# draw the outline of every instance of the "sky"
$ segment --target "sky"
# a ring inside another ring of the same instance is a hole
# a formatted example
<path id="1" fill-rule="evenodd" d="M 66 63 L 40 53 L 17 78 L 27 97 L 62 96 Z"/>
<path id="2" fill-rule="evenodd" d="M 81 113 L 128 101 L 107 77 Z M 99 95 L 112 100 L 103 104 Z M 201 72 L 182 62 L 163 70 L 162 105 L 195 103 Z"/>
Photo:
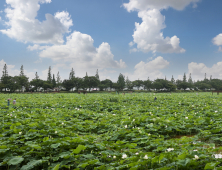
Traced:
<path id="1" fill-rule="evenodd" d="M 88 76 L 94 76 L 98 68 L 100 80 L 109 79 L 115 82 L 120 73 L 127 77 L 132 81 L 138 79 L 143 80 L 161 78 L 166 78 L 170 80 L 172 76 L 176 79 L 182 79 L 184 73 L 188 76 L 191 74 L 193 80 L 203 80 L 205 74 L 210 77 L 222 79 L 222 24 L 221 20 L 222 12 L 222 1 L 216 0 L 134 0 L 32 0 L 0 0 L 0 75 L 4 65 L 7 64 L 9 75 L 14 76 L 19 74 L 21 65 L 23 65 L 26 74 L 31 81 L 37 72 L 41 79 L 46 80 L 49 67 L 50 65 L 52 69 L 52 73 L 56 76 L 58 71 L 62 79 L 68 79 L 70 71 L 73 68 L 77 77 L 84 77 L 87 71 Z"/>

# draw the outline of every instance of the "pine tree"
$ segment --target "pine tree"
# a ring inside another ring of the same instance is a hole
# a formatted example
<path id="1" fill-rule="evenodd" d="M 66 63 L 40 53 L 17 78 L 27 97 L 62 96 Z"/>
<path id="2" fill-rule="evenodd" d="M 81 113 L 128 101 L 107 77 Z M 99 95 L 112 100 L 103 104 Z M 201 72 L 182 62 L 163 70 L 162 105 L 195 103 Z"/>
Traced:
<path id="1" fill-rule="evenodd" d="M 61 82 L 61 78 L 59 74 L 59 71 L 57 74 L 56 82 L 57 86 L 59 86 Z"/>
<path id="2" fill-rule="evenodd" d="M 188 83 L 193 84 L 192 78 L 191 77 L 191 73 L 190 73 L 188 81 Z"/>
<path id="3" fill-rule="evenodd" d="M 69 79 L 70 80 L 74 78 L 75 78 L 75 73 L 73 67 L 70 72 Z"/>
<path id="4" fill-rule="evenodd" d="M 204 80 L 208 79 L 206 78 L 206 74 L 205 72 L 205 76 Z"/>
<path id="5" fill-rule="evenodd" d="M 124 89 L 125 85 L 125 76 L 120 73 L 118 79 L 117 84 L 119 89 L 122 90 Z"/>
<path id="6" fill-rule="evenodd" d="M 22 64 L 20 70 L 20 76 L 19 74 L 20 77 L 24 76 L 24 69 Z"/>
<path id="7" fill-rule="evenodd" d="M 97 69 L 95 77 L 99 80 L 99 78 L 98 69 Z"/>
<path id="8" fill-rule="evenodd" d="M 48 74 L 47 81 L 50 83 L 52 83 L 51 68 L 51 66 L 49 66 Z"/>
<path id="9" fill-rule="evenodd" d="M 39 79 L 38 73 L 36 71 L 35 76 L 36 81 L 38 79 Z"/>
<path id="10" fill-rule="evenodd" d="M 166 77 L 165 75 L 165 80 L 167 80 Z"/>
<path id="11" fill-rule="evenodd" d="M 188 81 L 186 79 L 186 74 L 184 72 L 183 81 L 184 82 Z"/>
<path id="12" fill-rule="evenodd" d="M 212 74 L 210 77 L 210 82 L 212 79 Z"/>
<path id="13" fill-rule="evenodd" d="M 86 73 L 86 77 L 88 77 L 87 71 Z"/>
<path id="14" fill-rule="evenodd" d="M 3 72 L 2 77 L 7 77 L 8 76 L 7 65 L 5 64 L 3 68 L 3 70 L 2 74 Z"/>
<path id="15" fill-rule="evenodd" d="M 56 87 L 56 82 L 54 74 L 53 73 L 53 77 L 52 82 L 53 88 Z"/>
<path id="16" fill-rule="evenodd" d="M 172 84 L 175 84 L 175 80 L 173 76 L 173 74 L 171 80 Z"/>

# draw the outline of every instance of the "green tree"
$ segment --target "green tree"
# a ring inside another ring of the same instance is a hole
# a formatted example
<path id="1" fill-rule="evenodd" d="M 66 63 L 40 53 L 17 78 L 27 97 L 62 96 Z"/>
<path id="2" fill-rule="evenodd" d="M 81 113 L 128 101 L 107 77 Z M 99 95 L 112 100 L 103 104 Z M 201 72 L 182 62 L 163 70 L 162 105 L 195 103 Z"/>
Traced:
<path id="1" fill-rule="evenodd" d="M 75 73 L 73 68 L 72 68 L 69 75 L 69 80 L 71 80 L 75 78 Z"/>
<path id="2" fill-rule="evenodd" d="M 52 88 L 55 88 L 56 86 L 56 82 L 54 74 L 53 75 L 52 84 Z"/>
<path id="3" fill-rule="evenodd" d="M 35 79 L 39 79 L 38 73 L 36 71 L 35 75 Z"/>
<path id="4" fill-rule="evenodd" d="M 18 77 L 18 82 L 19 90 L 20 92 L 22 88 L 25 88 L 27 92 L 28 90 L 29 92 L 29 87 L 30 85 L 28 79 L 29 79 L 26 75 L 25 77 L 24 71 L 23 64 L 20 69 L 20 73 Z"/>
<path id="5" fill-rule="evenodd" d="M 125 86 L 125 76 L 123 76 L 120 72 L 117 83 L 119 90 L 123 90 Z"/>
<path id="6" fill-rule="evenodd" d="M 144 84 L 142 80 L 136 80 L 132 82 L 133 86 L 138 88 L 137 89 L 138 91 L 140 87 L 144 85 L 142 84 Z"/>
<path id="7" fill-rule="evenodd" d="M 74 86 L 77 91 L 80 89 L 78 88 L 81 88 L 83 83 L 83 79 L 78 77 L 75 77 L 73 81 Z"/>
<path id="8" fill-rule="evenodd" d="M 45 91 L 49 89 L 52 89 L 52 83 L 51 83 L 47 80 L 48 81 L 43 81 L 43 86 L 42 86 Z"/>
<path id="9" fill-rule="evenodd" d="M 128 90 L 132 90 L 134 86 L 132 82 L 130 81 L 128 77 L 126 79 L 125 85 L 126 83 L 126 87 Z"/>
<path id="10" fill-rule="evenodd" d="M 150 90 L 152 87 L 152 82 L 149 78 L 148 76 L 148 78 L 145 82 L 144 80 L 144 88 L 150 91 Z"/>
<path id="11" fill-rule="evenodd" d="M 5 64 L 3 68 L 3 70 L 2 74 L 3 72 L 2 77 L 7 77 L 8 75 L 7 65 Z"/>
<path id="12" fill-rule="evenodd" d="M 99 80 L 99 78 L 98 69 L 97 69 L 95 77 Z"/>
<path id="13" fill-rule="evenodd" d="M 51 66 L 49 66 L 48 74 L 47 79 L 48 83 L 50 83 L 51 85 L 52 81 L 51 68 Z"/>
<path id="14" fill-rule="evenodd" d="M 186 78 L 186 74 L 184 72 L 183 81 L 183 82 L 187 82 Z"/>
<path id="15" fill-rule="evenodd" d="M 103 80 L 102 80 L 99 85 L 99 88 L 102 92 L 104 88 L 105 89 L 108 90 L 108 88 L 112 88 L 112 84 L 113 84 L 111 80 L 107 79 Z"/>
<path id="16" fill-rule="evenodd" d="M 187 82 L 184 82 L 180 83 L 178 86 L 177 84 L 177 88 L 185 90 L 188 88 L 190 88 L 190 84 Z"/>
<path id="17" fill-rule="evenodd" d="M 172 74 L 171 83 L 174 84 L 175 84 L 175 80 Z"/>
<path id="18" fill-rule="evenodd" d="M 24 69 L 22 64 L 20 70 L 20 76 L 19 74 L 20 77 L 25 76 L 24 73 Z"/>
<path id="19" fill-rule="evenodd" d="M 61 88 L 62 82 L 59 72 L 57 74 L 56 81 L 56 85 L 60 90 Z"/>

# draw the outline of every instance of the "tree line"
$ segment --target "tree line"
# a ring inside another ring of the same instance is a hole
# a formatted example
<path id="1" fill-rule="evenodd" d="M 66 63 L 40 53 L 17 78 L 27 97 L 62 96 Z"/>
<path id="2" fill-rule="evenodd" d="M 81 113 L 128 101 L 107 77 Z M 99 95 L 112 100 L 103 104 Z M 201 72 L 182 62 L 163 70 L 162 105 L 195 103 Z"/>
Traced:
<path id="1" fill-rule="evenodd" d="M 19 75 L 17 76 L 11 76 L 8 74 L 7 65 L 5 64 L 3 68 L 2 75 L 0 82 L 0 91 L 6 91 L 15 92 L 16 90 L 29 92 L 30 91 L 37 91 L 53 89 L 59 90 L 63 89 L 69 91 L 74 89 L 78 91 L 80 89 L 87 90 L 91 90 L 95 88 L 101 91 L 105 91 L 109 89 L 114 89 L 119 91 L 126 90 L 132 90 L 136 88 L 138 90 L 154 90 L 158 91 L 162 90 L 167 91 L 186 90 L 188 88 L 194 90 L 210 90 L 208 89 L 222 90 L 222 80 L 218 79 L 212 79 L 211 75 L 209 80 L 206 77 L 206 72 L 204 80 L 198 81 L 193 81 L 190 73 L 188 81 L 185 72 L 182 80 L 178 80 L 180 79 L 175 80 L 173 76 L 172 76 L 171 80 L 163 79 L 158 78 L 153 81 L 151 81 L 148 76 L 148 80 L 139 80 L 130 81 L 129 78 L 120 73 L 117 82 L 112 82 L 110 79 L 100 80 L 99 76 L 98 69 L 97 70 L 95 76 L 88 76 L 87 74 L 83 77 L 76 77 L 74 69 L 72 68 L 69 74 L 69 79 L 62 80 L 58 72 L 56 76 L 51 73 L 51 66 L 48 70 L 47 80 L 40 79 L 37 72 L 35 74 L 35 78 L 30 81 L 28 77 L 24 73 L 24 69 L 22 64 Z"/>

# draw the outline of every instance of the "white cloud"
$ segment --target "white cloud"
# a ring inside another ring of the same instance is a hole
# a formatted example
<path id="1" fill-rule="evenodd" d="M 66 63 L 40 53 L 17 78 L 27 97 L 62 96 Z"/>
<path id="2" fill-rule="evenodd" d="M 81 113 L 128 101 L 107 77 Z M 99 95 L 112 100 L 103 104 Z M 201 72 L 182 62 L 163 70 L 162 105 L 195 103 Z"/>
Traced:
<path id="1" fill-rule="evenodd" d="M 134 73 L 132 74 L 124 74 L 130 78 L 128 79 L 134 80 L 138 79 L 143 80 L 147 80 L 148 77 L 153 80 L 157 78 L 163 78 L 164 76 L 164 74 L 160 71 L 170 65 L 168 61 L 163 59 L 163 57 L 159 56 L 153 60 L 146 63 L 142 61 L 137 64 L 136 64 Z"/>
<path id="2" fill-rule="evenodd" d="M 8 5 L 5 10 L 7 20 L 9 21 L 4 23 L 9 27 L 8 29 L 0 30 L 3 34 L 5 34 L 10 37 L 22 42 L 40 43 L 63 44 L 63 34 L 69 32 L 69 29 L 73 24 L 68 12 L 57 12 L 54 16 L 50 14 L 45 14 L 46 20 L 40 22 L 37 18 L 36 20 L 38 10 L 40 9 L 40 3 L 50 3 L 51 0 L 14 0 L 5 0 Z"/>
<path id="3" fill-rule="evenodd" d="M 185 50 L 179 46 L 180 40 L 177 36 L 163 38 L 163 33 L 160 31 L 166 27 L 164 23 L 165 19 L 166 18 L 162 15 L 161 15 L 160 11 L 156 9 L 151 9 L 153 10 L 144 11 L 140 11 L 138 14 L 139 17 L 142 18 L 142 23 L 140 24 L 136 22 L 135 24 L 135 28 L 133 36 L 134 41 L 137 45 L 137 49 L 142 51 L 144 52 L 148 52 L 152 51 L 152 52 L 173 53 L 180 53 L 185 52 Z"/>
<path id="4" fill-rule="evenodd" d="M 129 3 L 124 3 L 123 5 L 128 11 L 128 12 L 132 11 L 152 9 L 157 9 L 161 10 L 162 9 L 166 9 L 170 7 L 171 7 L 177 10 L 182 10 L 188 5 L 191 3 L 195 4 L 201 0 L 130 0 Z"/>
<path id="5" fill-rule="evenodd" d="M 221 47 L 222 43 L 222 33 L 220 34 L 219 34 L 215 37 L 214 37 L 212 41 L 214 45 L 220 46 L 219 47 L 218 51 L 222 52 L 220 51 L 222 51 Z"/>
<path id="6" fill-rule="evenodd" d="M 221 80 L 222 76 L 222 62 L 219 62 L 215 64 L 211 67 L 207 67 L 204 63 L 198 63 L 192 62 L 188 64 L 188 73 L 191 73 L 192 77 L 192 79 L 196 80 L 200 79 L 198 80 L 203 80 L 205 75 L 206 72 L 208 79 L 212 75 L 213 78 L 220 78 Z"/>
<path id="7" fill-rule="evenodd" d="M 152 51 L 153 53 L 157 52 L 168 53 L 181 53 L 185 52 L 185 50 L 179 46 L 180 42 L 180 40 L 175 34 L 172 38 L 168 37 L 164 38 L 162 30 L 166 27 L 165 24 L 165 18 L 160 12 L 160 10 L 166 9 L 170 7 L 171 7 L 177 10 L 182 10 L 188 5 L 193 2 L 193 6 L 196 6 L 196 3 L 201 0 L 130 0 L 129 3 L 124 3 L 123 5 L 127 10 L 129 12 L 134 11 L 138 11 L 138 17 L 142 19 L 142 23 L 140 24 L 136 22 L 135 24 L 135 28 L 133 36 L 133 41 L 129 45 L 137 44 L 137 52 L 138 51 L 148 52 Z M 129 52 L 135 52 L 136 50 L 132 50 Z"/>
<path id="8" fill-rule="evenodd" d="M 113 59 L 114 55 L 112 53 L 110 49 L 110 45 L 109 44 L 104 42 L 97 48 L 96 49 L 93 45 L 94 41 L 90 35 L 80 33 L 75 31 L 71 35 L 67 37 L 67 41 L 66 44 L 62 45 L 54 45 L 50 47 L 48 47 L 44 50 L 40 52 L 40 57 L 43 58 L 51 58 L 53 61 L 61 63 L 65 63 L 69 65 L 77 70 L 86 71 L 95 71 L 95 69 L 114 68 L 125 68 L 126 64 L 122 60 L 118 61 L 117 61 Z"/>
<path id="9" fill-rule="evenodd" d="M 32 45 L 34 46 L 30 46 L 30 45 L 26 48 L 31 51 L 38 50 L 43 50 L 47 48 L 49 46 L 41 46 L 37 44 Z"/>

